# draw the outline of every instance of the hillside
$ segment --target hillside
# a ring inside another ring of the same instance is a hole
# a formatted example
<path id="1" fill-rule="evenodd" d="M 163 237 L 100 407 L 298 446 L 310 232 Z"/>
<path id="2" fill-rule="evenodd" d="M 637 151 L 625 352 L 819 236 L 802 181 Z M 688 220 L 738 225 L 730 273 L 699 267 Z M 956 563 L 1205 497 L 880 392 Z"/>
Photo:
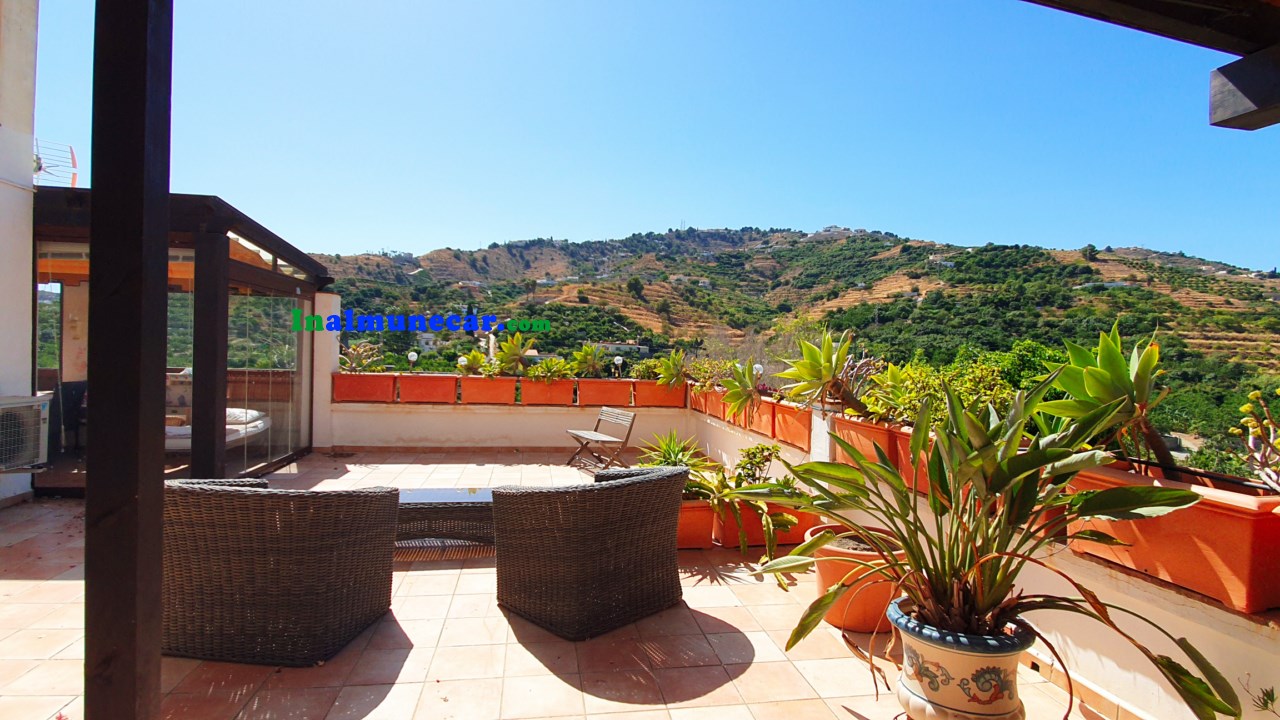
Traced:
<path id="1" fill-rule="evenodd" d="M 1149 332 L 1157 326 L 1192 349 L 1280 374 L 1280 279 L 1213 261 L 1135 248 L 1058 251 L 1022 245 L 970 248 L 899 237 L 893 233 L 830 227 L 812 234 L 787 229 L 685 230 L 639 234 L 616 240 L 575 243 L 554 239 L 516 241 L 471 251 L 442 248 L 417 257 L 407 252 L 315 257 L 330 268 L 347 305 L 374 312 L 393 306 L 416 311 L 445 304 L 478 303 L 488 312 L 537 316 L 538 309 L 557 304 L 569 318 L 592 307 L 609 318 L 600 331 L 615 336 L 580 339 L 609 340 L 641 333 L 656 346 L 715 337 L 736 345 L 787 320 L 810 318 L 858 330 L 872 350 L 898 358 L 920 349 L 933 361 L 946 362 L 964 344 L 1000 350 L 1022 336 L 1057 343 L 1061 337 L 1087 337 L 1096 327 L 1123 313 L 1134 332 Z"/>

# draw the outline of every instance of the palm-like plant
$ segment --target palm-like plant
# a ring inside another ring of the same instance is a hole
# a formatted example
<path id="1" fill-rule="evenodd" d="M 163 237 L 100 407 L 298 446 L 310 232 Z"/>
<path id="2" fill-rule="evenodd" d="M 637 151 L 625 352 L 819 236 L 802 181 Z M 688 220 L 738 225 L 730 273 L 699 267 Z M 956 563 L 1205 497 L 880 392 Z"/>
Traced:
<path id="1" fill-rule="evenodd" d="M 665 357 L 658 359 L 657 375 L 659 384 L 668 386 L 683 385 L 689 378 L 689 374 L 684 351 L 676 349 Z"/>
<path id="2" fill-rule="evenodd" d="M 483 373 L 488 360 L 485 354 L 479 350 L 472 350 L 471 352 L 459 358 L 458 371 L 461 375 L 470 376 L 479 375 Z"/>
<path id="3" fill-rule="evenodd" d="M 745 422 L 750 423 L 762 399 L 760 389 L 760 373 L 755 365 L 754 358 L 750 358 L 745 364 L 737 364 L 730 368 L 730 376 L 720 381 L 726 390 L 723 399 L 731 417 L 744 416 Z"/>
<path id="4" fill-rule="evenodd" d="M 1228 682 L 1183 638 L 1176 638 L 1144 618 L 1099 600 L 1093 593 L 1039 559 L 1038 552 L 1077 521 L 1090 519 L 1133 520 L 1161 515 L 1194 504 L 1200 496 L 1185 490 L 1148 486 L 1071 493 L 1067 485 L 1075 473 L 1113 461 L 1109 454 L 1088 448 L 1088 440 L 1114 423 L 1124 401 L 1106 403 L 1045 435 L 1031 420 L 1057 379 L 1056 373 L 1030 391 L 1019 391 L 1003 415 L 990 405 L 965 407 L 950 388 L 945 389 L 946 415 L 928 450 L 933 401 L 925 400 L 915 421 L 910 446 L 913 464 L 926 463 L 929 483 L 927 496 L 916 493 L 881 449 L 873 460 L 833 434 L 854 464 L 813 462 L 787 467 L 814 495 L 779 494 L 766 489 L 740 491 L 740 495 L 825 514 L 847 527 L 847 533 L 873 548 L 879 557 L 874 564 L 840 559 L 855 565 L 844 580 L 867 576 L 870 584 L 890 583 L 904 595 L 917 620 L 944 631 L 993 636 L 1011 625 L 1039 635 L 1023 616 L 1037 610 L 1061 610 L 1092 618 L 1106 624 L 1145 655 L 1173 685 L 1199 718 L 1211 720 L 1216 713 L 1239 717 L 1239 703 Z M 1111 617 L 1119 611 L 1151 625 L 1181 649 L 1205 680 L 1166 655 L 1157 655 L 1121 629 Z M 1066 579 L 1080 595 L 1075 597 L 1025 593 L 1015 586 L 1019 573 L 1029 565 L 1038 565 Z M 790 555 L 764 565 L 760 572 L 777 573 L 806 569 L 814 564 L 813 551 L 838 537 L 829 531 L 796 548 Z M 788 649 L 819 625 L 826 610 L 849 589 L 838 582 L 809 607 L 788 641 Z M 1080 530 L 1069 536 L 1114 544 L 1116 539 L 1095 530 Z M 841 514 L 856 509 L 867 523 L 855 522 Z"/>
<path id="5" fill-rule="evenodd" d="M 716 464 L 701 453 L 694 439 L 681 439 L 674 429 L 669 434 L 655 436 L 653 442 L 644 445 L 638 459 L 644 465 L 679 467 L 689 467 L 691 474 L 701 473 L 710 469 Z"/>
<path id="6" fill-rule="evenodd" d="M 573 378 L 573 367 L 569 362 L 557 357 L 549 357 L 530 366 L 525 372 L 526 378 L 548 382 L 553 380 Z"/>
<path id="7" fill-rule="evenodd" d="M 502 374 L 516 376 L 524 374 L 525 370 L 533 361 L 525 354 L 534 348 L 535 338 L 524 339 L 521 333 L 517 332 L 511 334 L 499 344 L 495 357 Z"/>
<path id="8" fill-rule="evenodd" d="M 599 378 L 603 377 L 607 364 L 606 354 L 601 347 L 586 342 L 580 350 L 573 353 L 573 363 L 576 376 L 584 378 Z"/>
<path id="9" fill-rule="evenodd" d="M 1176 462 L 1162 437 L 1151 422 L 1150 413 L 1169 394 L 1169 388 L 1158 385 L 1156 380 L 1166 372 L 1160 368 L 1159 346 L 1154 336 L 1144 344 L 1135 343 L 1127 363 L 1124 358 L 1117 320 L 1110 333 L 1100 333 L 1098 346 L 1092 351 L 1069 341 L 1065 341 L 1070 363 L 1045 363 L 1049 369 L 1056 372 L 1054 386 L 1068 394 L 1068 399 L 1043 402 L 1041 409 L 1045 413 L 1070 418 L 1081 418 L 1105 405 L 1119 403 L 1113 424 L 1099 430 L 1106 443 L 1116 445 L 1123 453 L 1136 457 L 1154 456 L 1172 479 L 1177 477 Z"/>
<path id="10" fill-rule="evenodd" d="M 375 372 L 383 372 L 385 365 L 380 345 L 367 342 L 361 342 L 352 345 L 343 350 L 339 358 L 340 369 L 344 372 L 356 373 Z"/>
<path id="11" fill-rule="evenodd" d="M 853 339 L 847 331 L 836 337 L 826 329 L 817 345 L 804 340 L 800 341 L 801 358 L 785 360 L 789 368 L 775 376 L 794 381 L 782 388 L 784 392 L 807 405 L 830 402 L 842 404 L 860 414 L 866 414 L 866 407 L 856 395 L 856 384 L 862 376 L 853 377 L 859 365 L 856 359 L 851 362 L 850 351 Z"/>

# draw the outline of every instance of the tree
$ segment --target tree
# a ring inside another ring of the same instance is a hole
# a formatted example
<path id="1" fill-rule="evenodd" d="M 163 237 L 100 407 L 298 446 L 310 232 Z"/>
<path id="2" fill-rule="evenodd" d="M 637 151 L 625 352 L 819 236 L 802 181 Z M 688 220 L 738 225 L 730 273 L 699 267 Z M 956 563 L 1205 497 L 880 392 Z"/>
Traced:
<path id="1" fill-rule="evenodd" d="M 660 315 L 669 317 L 672 310 L 671 304 L 669 300 L 663 297 L 655 306 L 655 311 Z"/>
<path id="2" fill-rule="evenodd" d="M 1086 261 L 1092 262 L 1098 260 L 1098 249 L 1092 244 L 1088 244 L 1079 250 L 1081 255 Z"/>
<path id="3" fill-rule="evenodd" d="M 638 299 L 643 300 L 644 298 L 644 285 L 641 279 L 637 277 L 632 277 L 627 281 L 626 286 L 627 291 Z"/>
<path id="4" fill-rule="evenodd" d="M 525 279 L 522 284 L 525 294 L 529 299 L 537 289 L 537 282 L 532 279 Z"/>

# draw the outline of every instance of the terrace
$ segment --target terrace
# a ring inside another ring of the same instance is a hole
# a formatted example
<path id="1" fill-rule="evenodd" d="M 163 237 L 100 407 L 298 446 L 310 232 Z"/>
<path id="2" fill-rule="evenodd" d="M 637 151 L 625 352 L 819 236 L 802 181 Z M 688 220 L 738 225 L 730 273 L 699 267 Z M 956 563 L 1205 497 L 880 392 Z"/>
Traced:
<path id="1" fill-rule="evenodd" d="M 86 233 L 102 251 L 88 270 L 91 300 L 87 375 L 112 380 L 95 388 L 95 403 L 117 415 L 94 430 L 86 500 L 47 499 L 0 509 L 0 712 L 4 717 L 185 718 L 455 717 L 774 718 L 890 718 L 901 712 L 892 697 L 874 698 L 865 668 L 827 627 L 789 653 L 780 649 L 782 636 L 797 620 L 814 582 L 797 575 L 791 594 L 749 574 L 743 556 L 724 548 L 681 552 L 682 605 L 596 640 L 572 644 L 546 636 L 493 604 L 494 562 L 482 550 L 447 543 L 396 563 L 392 611 L 324 665 L 302 670 L 161 658 L 162 498 L 165 349 L 153 332 L 165 322 L 168 253 L 172 3 L 98 1 L 93 135 L 113 139 L 93 146 L 95 209 Z M 337 339 L 321 337 L 311 378 L 310 438 L 220 475 L 290 460 L 268 478 L 276 487 L 329 489 L 373 484 L 411 487 L 570 484 L 584 478 L 558 464 L 565 427 L 583 427 L 592 410 L 579 407 L 526 408 L 406 403 L 393 377 L 385 399 L 340 401 L 332 375 Z M 1246 528 L 1229 554 L 1213 547 L 1214 533 L 1165 532 L 1152 540 L 1180 552 L 1211 581 L 1198 592 L 1176 567 L 1127 568 L 1082 553 L 1058 552 L 1046 562 L 1087 581 L 1107 601 L 1118 601 L 1201 647 L 1231 680 L 1273 668 L 1280 627 L 1270 602 L 1235 594 L 1237 580 L 1276 574 L 1275 567 L 1239 567 L 1237 560 L 1275 556 L 1265 533 Z M 1046 5 L 1246 56 L 1214 73 L 1213 122 L 1250 130 L 1277 122 L 1275 46 L 1280 42 L 1280 16 L 1275 0 L 1223 0 L 1211 3 L 1097 0 L 1034 0 Z M 1136 653 L 1078 621 L 1043 624 L 1080 683 L 1074 717 L 1186 718 L 1171 690 Z M 33 267 L 30 184 L 30 111 L 2 121 L 18 141 L 4 147 L 0 197 L 4 212 L 6 336 L 0 375 L 6 393 L 31 394 L 39 384 L 31 365 L 29 271 Z M 695 438 L 707 454 L 728 464 L 760 437 L 788 442 L 791 458 L 833 459 L 826 430 L 839 430 L 831 420 L 810 415 L 807 438 L 770 429 L 737 427 L 708 406 L 642 409 L 641 439 L 668 428 Z M 6 105 L 34 107 L 35 3 L 4 2 Z M 1065 709 L 1061 671 L 1037 647 L 1023 657 L 1022 696 L 1031 718 L 1059 718 Z M 1232 500 L 1204 492 L 1247 523 L 1276 522 L 1274 499 Z M 204 427 L 217 430 L 225 375 L 205 373 Z M 229 459 L 207 430 L 201 462 L 210 468 Z M 1032 569 L 1023 578 L 1028 589 L 1062 589 L 1052 576 Z M 25 476 L 0 477 L 4 497 L 21 497 Z M 203 304 L 212 318 L 226 306 L 216 299 Z M 226 278 L 215 289 L 225 299 Z"/>
<path id="2" fill-rule="evenodd" d="M 567 642 L 496 606 L 492 548 L 444 542 L 397 555 L 391 611 L 326 664 L 311 668 L 282 668 L 165 657 L 161 666 L 162 717 L 176 720 L 309 718 L 350 719 L 597 718 L 601 720 L 782 719 L 890 720 L 901 712 L 895 698 L 882 690 L 877 699 L 865 664 L 848 649 L 835 628 L 824 628 L 788 652 L 781 647 L 814 592 L 811 576 L 796 576 L 791 593 L 749 573 L 749 562 L 735 548 L 680 551 L 684 603 L 594 640 Z M 43 500 L 0 511 L 0 717 L 80 720 L 84 717 L 82 665 L 84 653 L 83 501 Z M 562 485 L 585 481 L 585 473 L 562 465 L 564 452 L 496 450 L 413 453 L 367 452 L 344 457 L 311 454 L 267 477 L 275 488 L 340 489 L 385 485 L 406 488 L 505 485 Z M 1022 694 L 1029 718 L 1062 718 L 1067 693 L 1029 668 L 1022 668 Z M 1072 720 L 1118 717 L 1113 706 L 1080 706 Z M 867 648 L 870 636 L 852 637 Z"/>

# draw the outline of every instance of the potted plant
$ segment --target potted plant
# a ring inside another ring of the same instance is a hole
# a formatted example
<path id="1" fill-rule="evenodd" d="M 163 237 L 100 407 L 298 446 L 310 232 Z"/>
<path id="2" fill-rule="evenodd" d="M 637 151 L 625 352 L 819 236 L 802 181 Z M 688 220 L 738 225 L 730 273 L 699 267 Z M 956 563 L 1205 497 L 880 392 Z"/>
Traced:
<path id="1" fill-rule="evenodd" d="M 603 379 L 610 363 L 604 350 L 599 346 L 585 343 L 580 350 L 573 353 L 573 366 L 578 379 L 578 406 L 592 406 L 601 405 L 626 407 L 631 405 L 631 381 Z"/>
<path id="2" fill-rule="evenodd" d="M 707 358 L 699 358 L 689 365 L 687 375 L 691 383 L 690 389 L 691 397 L 690 404 L 695 410 L 720 419 L 724 417 L 723 397 L 724 393 L 720 388 L 721 381 L 729 375 L 732 362 L 725 360 L 714 360 Z"/>
<path id="3" fill-rule="evenodd" d="M 806 408 L 815 406 L 824 411 L 836 411 L 850 416 L 839 421 L 839 430 L 850 438 L 866 437 L 868 442 L 889 441 L 891 430 L 886 426 L 872 422 L 870 413 L 861 398 L 868 378 L 883 369 L 883 363 L 875 358 L 858 358 L 851 355 L 852 338 L 847 332 L 837 336 L 825 330 L 818 344 L 800 340 L 800 357 L 784 361 L 789 367 L 775 376 L 793 381 L 782 388 L 783 393 Z M 775 426 L 781 419 L 782 431 L 788 435 L 779 439 L 807 450 L 809 446 L 809 422 L 802 428 L 796 427 L 792 420 L 799 417 L 798 411 L 775 411 Z M 866 421 L 854 419 L 853 415 L 867 417 Z M 883 447 L 891 447 L 891 443 L 884 442 Z"/>
<path id="4" fill-rule="evenodd" d="M 630 375 L 634 379 L 635 407 L 686 407 L 686 382 L 683 352 L 676 350 L 665 358 L 654 358 L 633 364 Z M 673 359 L 678 354 L 678 359 Z"/>
<path id="5" fill-rule="evenodd" d="M 691 471 L 684 490 L 678 526 L 678 549 L 706 549 L 713 547 L 712 536 L 715 513 L 712 503 L 716 494 L 715 488 L 704 478 L 703 473 L 711 470 L 715 463 L 700 453 L 694 440 L 682 440 L 674 430 L 668 434 L 655 436 L 654 441 L 644 445 L 638 459 L 642 465 L 686 467 Z"/>
<path id="6" fill-rule="evenodd" d="M 573 405 L 575 384 L 572 378 L 572 366 L 561 358 L 549 357 L 528 367 L 520 384 L 522 405 L 554 405 L 569 406 Z"/>
<path id="7" fill-rule="evenodd" d="M 332 397 L 334 402 L 394 402 L 396 376 L 382 373 L 385 367 L 380 345 L 361 341 L 349 346 L 342 351 L 339 357 L 340 372 L 332 376 Z"/>
<path id="8" fill-rule="evenodd" d="M 497 362 L 488 359 L 479 350 L 475 350 L 459 359 L 461 398 L 462 404 L 492 404 L 511 405 L 515 403 L 515 394 L 517 381 L 516 377 L 499 377 L 500 368 Z"/>
<path id="9" fill-rule="evenodd" d="M 829 606 L 823 616 L 826 622 L 843 630 L 866 633 L 889 631 L 890 624 L 886 613 L 889 603 L 897 597 L 895 587 L 889 583 L 877 582 L 876 568 L 883 565 L 877 548 L 844 531 L 843 526 L 838 524 L 823 524 L 809 529 L 805 535 L 805 543 L 826 532 L 841 534 L 835 539 L 815 549 L 814 558 L 833 560 L 815 564 L 817 594 L 820 598 L 833 586 L 842 583 L 848 588 L 843 595 Z M 892 548 L 892 538 L 880 529 L 868 529 L 884 537 L 886 548 Z M 903 550 L 893 552 L 896 558 L 903 559 Z"/>
<path id="10" fill-rule="evenodd" d="M 723 397 L 725 420 L 772 438 L 774 431 L 774 412 L 772 404 L 764 404 L 762 377 L 764 368 L 751 358 L 746 364 L 736 364 L 731 367 L 729 376 L 721 381 L 725 389 Z"/>
<path id="11" fill-rule="evenodd" d="M 749 547 L 764 546 L 766 558 L 775 557 L 777 544 L 797 544 L 803 541 L 805 532 L 820 521 L 819 514 L 811 512 L 793 513 L 786 506 L 742 494 L 745 490 L 767 490 L 780 496 L 800 495 L 792 478 L 774 478 L 770 476 L 772 463 L 781 458 L 779 445 L 759 444 L 742 450 L 740 459 L 731 472 L 719 467 L 708 475 L 708 483 L 717 491 L 713 502 L 716 512 L 712 538 L 721 546 L 737 546 L 744 555 Z"/>
<path id="12" fill-rule="evenodd" d="M 1122 403 L 1109 403 L 1067 424 L 1060 432 L 1044 435 L 1030 419 L 1053 384 L 1053 376 L 1030 391 L 1019 391 L 1003 413 L 978 401 L 967 407 L 947 388 L 945 415 L 925 456 L 933 405 L 926 399 L 917 417 L 909 449 L 913 460 L 927 467 L 929 486 L 925 496 L 913 491 L 882 449 L 873 459 L 836 437 L 854 465 L 814 461 L 788 468 L 816 495 L 774 494 L 767 490 L 743 492 L 762 501 L 825 512 L 845 528 L 843 533 L 822 532 L 787 556 L 765 564 L 760 572 L 779 573 L 809 569 L 816 562 L 843 562 L 876 576 L 858 590 L 886 583 L 905 596 L 889 605 L 888 616 L 902 635 L 904 656 L 896 695 L 910 717 L 1013 720 L 1024 717 L 1016 683 L 1018 658 L 1040 636 L 1027 616 L 1043 610 L 1063 610 L 1102 622 L 1146 656 L 1199 718 L 1240 717 L 1239 702 L 1228 681 L 1185 639 L 1174 637 L 1141 616 L 1104 603 L 1068 575 L 1045 564 L 1038 552 L 1051 542 L 1054 527 L 1093 517 L 1127 520 L 1153 517 L 1195 504 L 1199 496 L 1178 488 L 1140 487 L 1071 494 L 1067 486 L 1076 472 L 1109 463 L 1110 455 L 1087 447 L 1088 439 L 1111 425 Z M 1075 587 L 1078 597 L 1023 593 L 1016 585 L 1020 571 L 1029 565 L 1041 566 Z M 1116 624 L 1120 615 L 1146 624 L 1177 646 L 1196 669 L 1189 670 L 1170 656 L 1153 652 Z M 836 583 L 807 609 L 788 641 L 788 649 L 811 632 L 836 600 L 851 591 L 844 583 Z M 876 563 L 814 557 L 816 551 L 841 535 L 852 536 L 876 550 Z M 1098 531 L 1080 531 L 1101 542 L 1110 540 Z M 841 514 L 856 511 L 857 521 Z"/>

